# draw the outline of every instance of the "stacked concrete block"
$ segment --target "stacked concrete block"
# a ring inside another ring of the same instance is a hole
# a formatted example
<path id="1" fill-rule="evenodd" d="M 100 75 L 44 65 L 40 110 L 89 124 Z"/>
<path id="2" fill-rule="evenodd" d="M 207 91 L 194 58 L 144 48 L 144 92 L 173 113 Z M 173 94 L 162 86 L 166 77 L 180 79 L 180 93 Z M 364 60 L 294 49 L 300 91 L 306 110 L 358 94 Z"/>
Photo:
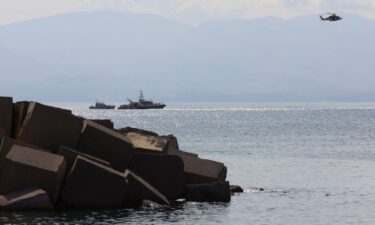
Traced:
<path id="1" fill-rule="evenodd" d="M 5 211 L 9 211 L 30 210 L 34 211 L 37 210 L 52 210 L 53 208 L 48 195 L 44 190 L 36 188 L 23 189 L 24 190 L 7 193 L 0 195 L 0 210 Z"/>
<path id="2" fill-rule="evenodd" d="M 197 154 L 186 152 L 179 149 L 177 138 L 173 135 L 161 136 L 151 131 L 128 127 L 116 131 L 111 120 L 88 120 L 84 118 L 72 115 L 71 111 L 28 101 L 12 103 L 12 98 L 6 97 L 0 97 L 0 137 L 2 137 L 0 147 L 0 210 L 26 210 L 51 209 L 55 207 L 80 208 L 110 208 L 139 207 L 146 201 L 162 205 L 169 205 L 171 201 L 175 202 L 179 199 L 185 198 L 189 201 L 221 201 L 226 202 L 230 200 L 229 182 L 225 182 L 227 170 L 223 163 L 198 158 Z"/>
<path id="3" fill-rule="evenodd" d="M 13 132 L 12 137 L 17 137 L 24 121 L 27 115 L 29 104 L 30 106 L 30 102 L 28 101 L 20 101 L 13 104 Z M 55 108 L 53 109 L 59 110 L 68 114 L 72 114 L 72 112 L 70 110 L 48 106 L 51 108 Z"/>
<path id="4" fill-rule="evenodd" d="M 198 154 L 188 152 L 180 150 L 179 147 L 178 142 L 176 137 L 172 135 L 167 135 L 169 136 L 161 136 L 168 139 L 168 147 L 167 154 L 169 155 L 186 156 L 194 157 L 198 157 Z"/>
<path id="5" fill-rule="evenodd" d="M 184 167 L 183 162 L 180 157 L 176 156 L 153 154 L 135 153 L 131 162 L 128 168 L 146 180 L 154 187 L 158 190 L 167 198 L 172 200 L 180 198 L 183 196 L 184 180 Z"/>
<path id="6" fill-rule="evenodd" d="M 13 132 L 12 137 L 17 137 L 23 123 L 26 117 L 28 108 L 30 104 L 30 102 L 28 101 L 20 101 L 22 102 L 17 102 L 13 104 Z"/>
<path id="7" fill-rule="evenodd" d="M 214 182 L 222 182 L 226 180 L 227 169 L 223 163 L 218 162 L 210 160 L 187 156 L 180 156 L 184 163 L 185 183 L 188 184 L 194 184 Z"/>
<path id="8" fill-rule="evenodd" d="M 73 148 L 76 146 L 82 129 L 82 119 L 58 108 L 48 106 L 33 102 L 31 102 L 28 108 L 27 114 L 17 137 L 20 140 L 36 146 L 54 151 L 57 151 L 60 145 L 62 145 Z"/>
<path id="9" fill-rule="evenodd" d="M 187 201 L 204 202 L 229 202 L 231 199 L 231 195 L 229 182 L 213 182 L 215 183 L 199 184 L 190 184 L 186 185 L 185 190 L 185 197 Z"/>
<path id="10" fill-rule="evenodd" d="M 60 200 L 71 207 L 76 208 L 117 208 L 122 206 L 125 196 L 128 184 L 125 174 L 100 164 L 81 156 L 78 156 L 63 186 Z"/>
<path id="11" fill-rule="evenodd" d="M 2 172 L 0 180 L 0 193 L 6 193 L 33 187 L 38 187 L 46 191 L 50 198 L 52 203 L 55 203 L 58 197 L 60 191 L 60 187 L 65 175 L 66 166 L 64 157 L 28 147 L 17 145 L 13 145 L 11 149 L 5 158 Z"/>
<path id="12" fill-rule="evenodd" d="M 13 106 L 13 99 L 10 97 L 0 97 L 0 138 L 6 136 L 10 137 L 12 134 L 12 126 Z"/>
<path id="13" fill-rule="evenodd" d="M 116 131 L 110 129 L 88 120 L 84 120 L 84 127 L 76 149 L 81 152 L 90 155 L 108 162 L 112 165 L 112 167 L 122 172 L 124 172 L 128 166 L 133 154 L 133 146 L 130 140 Z"/>
<path id="14" fill-rule="evenodd" d="M 97 163 L 99 163 L 108 167 L 111 167 L 111 164 L 105 161 L 86 154 L 67 147 L 65 146 L 60 146 L 56 154 L 62 155 L 65 158 L 67 166 L 67 171 L 70 171 L 74 164 L 78 156 L 81 156 L 91 160 Z"/>
<path id="15" fill-rule="evenodd" d="M 140 176 L 130 170 L 128 170 L 124 173 L 127 178 L 128 182 L 128 187 L 125 198 L 124 199 L 123 206 L 128 208 L 137 207 L 141 206 L 143 201 L 144 200 L 148 200 L 164 205 L 169 205 L 169 202 L 165 196 L 161 193 L 154 187 L 144 179 Z"/>
<path id="16" fill-rule="evenodd" d="M 108 119 L 92 119 L 94 120 L 90 120 L 101 125 L 110 129 L 114 129 L 114 125 L 112 121 Z"/>
<path id="17" fill-rule="evenodd" d="M 16 140 L 13 139 L 9 137 L 4 136 L 1 140 L 0 147 L 0 176 L 1 176 L 4 164 L 5 159 L 7 155 L 13 146 L 16 145 L 28 147 L 42 151 L 47 152 L 51 152 L 48 150 L 42 149 L 32 145 Z"/>

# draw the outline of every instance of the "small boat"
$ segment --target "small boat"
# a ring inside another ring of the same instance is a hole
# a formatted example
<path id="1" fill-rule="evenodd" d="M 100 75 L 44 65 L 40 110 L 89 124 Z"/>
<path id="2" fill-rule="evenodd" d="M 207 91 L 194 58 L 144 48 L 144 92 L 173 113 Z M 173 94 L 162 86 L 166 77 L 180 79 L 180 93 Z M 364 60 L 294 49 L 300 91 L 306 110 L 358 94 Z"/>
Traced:
<path id="1" fill-rule="evenodd" d="M 89 109 L 115 109 L 116 106 L 114 105 L 107 105 L 103 102 L 96 101 L 95 105 L 90 106 Z"/>
<path id="2" fill-rule="evenodd" d="M 120 105 L 118 108 L 119 109 L 162 109 L 167 106 L 163 103 L 155 103 L 151 100 L 145 100 L 144 97 L 143 92 L 141 89 L 138 102 L 135 102 L 129 99 L 128 98 L 129 104 Z"/>

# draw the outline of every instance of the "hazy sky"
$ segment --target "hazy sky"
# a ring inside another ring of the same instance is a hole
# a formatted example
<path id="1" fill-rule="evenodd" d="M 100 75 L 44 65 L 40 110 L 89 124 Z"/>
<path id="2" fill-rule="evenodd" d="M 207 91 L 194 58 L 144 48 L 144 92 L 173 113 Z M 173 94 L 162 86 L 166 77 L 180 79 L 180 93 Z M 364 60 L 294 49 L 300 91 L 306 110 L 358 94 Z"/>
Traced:
<path id="1" fill-rule="evenodd" d="M 372 18 L 375 18 L 375 0 L 0 0 L 0 24 L 5 24 L 63 13 L 82 11 L 107 10 L 115 10 L 133 12 L 139 12 L 155 14 L 187 23 L 194 24 L 201 22 L 208 19 L 215 19 L 225 17 L 250 18 L 258 17 L 273 16 L 287 18 L 302 15 L 314 14 L 329 11 L 349 12 Z"/>

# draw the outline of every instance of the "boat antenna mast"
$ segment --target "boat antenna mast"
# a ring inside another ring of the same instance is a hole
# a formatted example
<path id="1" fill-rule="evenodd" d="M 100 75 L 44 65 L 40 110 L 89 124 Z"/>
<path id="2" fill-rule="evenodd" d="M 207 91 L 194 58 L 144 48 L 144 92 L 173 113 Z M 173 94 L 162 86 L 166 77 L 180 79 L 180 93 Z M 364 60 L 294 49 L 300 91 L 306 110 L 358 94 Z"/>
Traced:
<path id="1" fill-rule="evenodd" d="M 140 94 L 139 99 L 140 102 L 144 101 L 144 95 L 142 90 L 140 90 Z"/>

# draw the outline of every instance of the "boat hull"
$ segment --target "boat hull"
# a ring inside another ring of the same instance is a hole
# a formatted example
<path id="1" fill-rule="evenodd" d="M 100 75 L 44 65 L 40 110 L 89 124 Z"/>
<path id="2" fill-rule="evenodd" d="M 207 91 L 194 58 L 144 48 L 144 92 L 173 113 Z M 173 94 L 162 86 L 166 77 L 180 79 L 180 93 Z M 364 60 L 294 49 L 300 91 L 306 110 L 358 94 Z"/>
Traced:
<path id="1" fill-rule="evenodd" d="M 90 106 L 89 109 L 115 109 L 115 106 L 102 107 Z"/>
<path id="2" fill-rule="evenodd" d="M 123 105 L 119 106 L 118 109 L 162 109 L 166 107 L 167 106 L 163 104 L 161 105 L 145 106 L 139 106 Z"/>

